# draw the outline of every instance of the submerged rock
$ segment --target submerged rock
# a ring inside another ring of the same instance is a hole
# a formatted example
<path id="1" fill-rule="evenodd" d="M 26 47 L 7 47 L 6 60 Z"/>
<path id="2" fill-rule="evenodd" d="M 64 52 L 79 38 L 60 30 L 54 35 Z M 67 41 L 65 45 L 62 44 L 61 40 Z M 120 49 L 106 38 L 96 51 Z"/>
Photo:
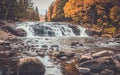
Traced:
<path id="1" fill-rule="evenodd" d="M 76 55 L 74 53 L 69 51 L 67 52 L 68 51 L 64 52 L 66 51 L 62 51 L 57 54 L 57 58 L 65 57 L 68 58 L 74 57 Z"/>
<path id="2" fill-rule="evenodd" d="M 45 53 L 43 52 L 37 52 L 37 55 L 43 57 L 45 56 Z"/>

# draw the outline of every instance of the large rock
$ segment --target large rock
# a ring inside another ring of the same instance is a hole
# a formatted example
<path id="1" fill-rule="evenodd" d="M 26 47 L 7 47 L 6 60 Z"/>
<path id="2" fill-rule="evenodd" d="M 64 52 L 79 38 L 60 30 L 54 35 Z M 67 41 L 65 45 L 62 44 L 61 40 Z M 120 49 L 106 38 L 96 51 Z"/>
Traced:
<path id="1" fill-rule="evenodd" d="M 88 34 L 86 35 L 92 36 L 93 34 L 94 33 L 90 30 L 86 29 L 86 31 L 84 31 Z"/>
<path id="2" fill-rule="evenodd" d="M 44 65 L 39 61 L 40 60 L 34 57 L 26 57 L 28 58 L 23 58 L 19 60 L 18 69 L 19 74 L 17 75 L 44 75 L 45 71 L 45 69 Z"/>
<path id="3" fill-rule="evenodd" d="M 116 68 L 116 63 L 115 65 L 114 61 L 112 57 L 101 57 L 101 58 L 89 60 L 81 63 L 80 62 L 79 67 L 83 67 L 90 68 L 92 72 L 100 72 L 104 70 L 105 69 L 115 70 Z"/>
<path id="4" fill-rule="evenodd" d="M 14 34 L 14 28 L 12 26 L 4 25 L 3 27 L 2 25 L 2 30 L 7 31 L 5 32 L 9 32 L 13 34 Z"/>
<path id="5" fill-rule="evenodd" d="M 86 35 L 92 36 L 96 36 L 94 35 L 101 36 L 102 34 L 102 32 L 99 32 L 86 29 L 88 30 L 84 31 L 88 34 Z"/>
<path id="6" fill-rule="evenodd" d="M 37 55 L 43 57 L 45 56 L 45 53 L 43 52 L 37 52 Z"/>
<path id="7" fill-rule="evenodd" d="M 80 35 L 80 31 L 78 27 L 73 25 L 68 26 L 71 28 L 72 28 L 73 31 L 75 35 Z"/>
<path id="8" fill-rule="evenodd" d="M 20 28 L 15 30 L 15 34 L 18 36 L 25 37 L 27 36 L 27 33 L 24 29 Z"/>
<path id="9" fill-rule="evenodd" d="M 96 58 L 107 56 L 110 56 L 114 54 L 114 52 L 113 51 L 109 51 L 106 50 L 102 51 L 95 53 L 92 54 L 93 57 Z"/>

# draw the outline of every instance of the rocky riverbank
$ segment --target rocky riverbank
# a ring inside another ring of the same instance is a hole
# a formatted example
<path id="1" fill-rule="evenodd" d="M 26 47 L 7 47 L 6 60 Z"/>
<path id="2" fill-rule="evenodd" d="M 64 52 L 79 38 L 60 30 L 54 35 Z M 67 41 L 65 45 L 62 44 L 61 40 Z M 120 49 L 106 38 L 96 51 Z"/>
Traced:
<path id="1" fill-rule="evenodd" d="M 45 67 L 44 66 L 42 62 L 41 64 L 41 61 L 36 57 L 28 56 L 30 57 L 25 56 L 27 57 L 22 56 L 22 52 L 24 51 L 22 51 L 24 47 L 22 46 L 24 46 L 22 42 L 16 38 L 10 38 L 8 39 L 4 40 L 6 41 L 1 40 L 0 43 L 0 74 L 3 75 L 27 75 L 25 74 L 34 75 L 44 75 L 45 71 Z"/>
<path id="2" fill-rule="evenodd" d="M 16 30 L 15 32 L 14 28 L 13 30 L 10 24 L 14 24 L 13 23 L 5 24 L 1 23 L 0 24 L 0 33 L 0 75 L 120 75 L 120 41 L 119 39 L 111 38 L 93 38 L 95 37 L 89 38 L 71 37 L 63 38 L 47 37 L 33 38 L 31 38 L 27 37 L 28 38 L 17 37 L 16 34 L 20 36 L 26 36 L 26 33 L 21 29 Z"/>
<path id="3" fill-rule="evenodd" d="M 120 73 L 119 74 L 120 66 L 119 68 L 120 64 L 120 58 L 119 60 L 120 55 L 120 51 L 119 50 L 105 49 L 91 49 L 89 50 L 84 50 L 83 52 L 79 50 L 80 51 L 64 51 L 56 53 L 53 57 L 52 55 L 52 59 L 54 59 L 54 62 L 59 62 L 61 64 L 64 75 L 119 75 Z"/>
<path id="4" fill-rule="evenodd" d="M 120 69 L 119 64 L 120 66 L 120 53 L 118 45 L 116 48 L 104 47 L 88 47 L 90 48 L 85 47 L 85 44 L 82 44 L 78 45 L 79 43 L 74 42 L 73 41 L 75 47 L 72 47 L 74 48 L 79 46 L 83 48 L 81 48 L 68 50 L 61 49 L 63 50 L 59 50 L 52 48 L 51 49 L 45 48 L 48 46 L 43 46 L 43 48 L 36 47 L 36 43 L 35 45 L 31 45 L 29 44 L 34 42 L 24 38 L 21 39 L 15 38 L 12 37 L 0 42 L 0 58 L 1 62 L 0 63 L 0 70 L 2 74 L 3 75 L 23 75 L 27 74 L 32 75 L 46 74 L 52 74 L 56 75 L 56 71 L 50 72 L 47 71 L 50 70 L 57 70 L 57 73 L 61 73 L 64 75 L 119 75 Z M 49 64 L 44 62 L 46 62 L 46 60 L 52 64 L 48 65 Z M 26 43 L 24 42 L 25 40 L 30 43 Z M 73 44 L 70 44 L 71 46 L 71 48 Z M 90 41 L 86 41 L 89 42 L 90 44 Z M 37 42 L 39 41 L 34 41 Z M 58 66 L 59 64 L 59 68 Z M 27 69 L 28 68 L 30 69 Z"/>

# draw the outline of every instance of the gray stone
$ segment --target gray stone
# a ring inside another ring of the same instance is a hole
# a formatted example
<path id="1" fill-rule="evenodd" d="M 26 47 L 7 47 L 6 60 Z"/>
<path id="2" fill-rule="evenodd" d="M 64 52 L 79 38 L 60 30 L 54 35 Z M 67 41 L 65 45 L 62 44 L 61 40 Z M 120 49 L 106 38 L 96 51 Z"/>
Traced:
<path id="1" fill-rule="evenodd" d="M 83 67 L 79 67 L 78 69 L 80 73 L 81 73 L 85 74 L 90 72 L 90 69 L 88 68 Z"/>
<path id="2" fill-rule="evenodd" d="M 37 52 L 37 55 L 44 57 L 45 55 L 45 53 L 43 52 Z"/>
<path id="3" fill-rule="evenodd" d="M 59 58 L 62 60 L 67 60 L 68 58 L 69 57 L 63 56 Z"/>

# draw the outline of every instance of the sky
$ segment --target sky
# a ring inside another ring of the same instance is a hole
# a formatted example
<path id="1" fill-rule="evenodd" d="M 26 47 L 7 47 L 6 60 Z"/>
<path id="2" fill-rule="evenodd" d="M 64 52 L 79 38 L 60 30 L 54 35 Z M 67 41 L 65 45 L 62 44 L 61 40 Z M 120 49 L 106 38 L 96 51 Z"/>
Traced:
<path id="1" fill-rule="evenodd" d="M 34 4 L 35 8 L 37 6 L 39 10 L 39 13 L 43 15 L 44 15 L 46 11 L 50 5 L 54 0 L 32 0 Z"/>

